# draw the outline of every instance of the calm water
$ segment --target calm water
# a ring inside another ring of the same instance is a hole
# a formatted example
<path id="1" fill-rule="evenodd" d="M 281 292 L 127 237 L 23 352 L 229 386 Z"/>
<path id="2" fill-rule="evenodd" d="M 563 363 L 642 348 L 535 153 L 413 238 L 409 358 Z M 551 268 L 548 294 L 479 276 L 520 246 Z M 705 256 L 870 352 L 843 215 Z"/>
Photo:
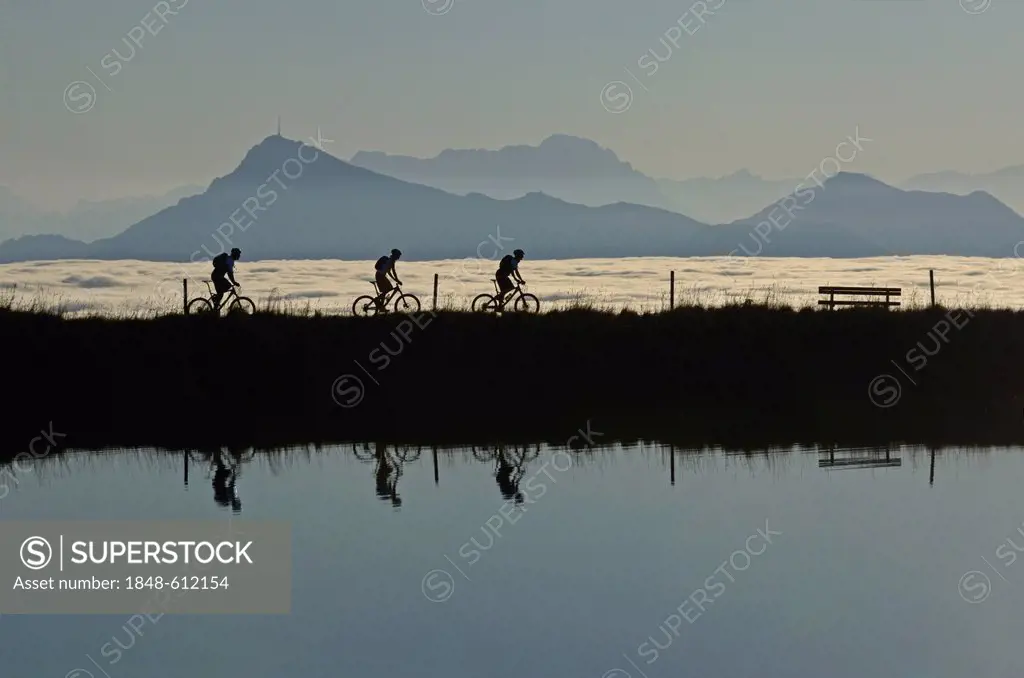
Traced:
<path id="1" fill-rule="evenodd" d="M 504 449 L 497 460 L 495 450 L 452 450 L 433 452 L 359 445 L 264 454 L 239 462 L 234 489 L 197 454 L 184 484 L 184 455 L 145 450 L 78 453 L 40 462 L 0 504 L 2 520 L 129 519 L 290 520 L 293 533 L 293 602 L 290 616 L 166 616 L 132 637 L 124 628 L 128 616 L 5 616 L 0 621 L 2 675 L 23 678 L 103 675 L 85 656 L 98 659 L 111 678 L 191 676 L 582 676 L 614 678 L 695 675 L 750 676 L 1020 676 L 1024 668 L 1018 635 L 1024 607 L 1024 561 L 1009 565 L 995 553 L 1008 539 L 1022 545 L 1024 455 L 1020 449 L 938 451 L 894 447 L 885 466 L 883 452 L 838 450 L 836 461 L 874 456 L 876 467 L 820 467 L 829 455 L 806 449 L 740 454 L 675 450 L 646 446 L 600 448 L 578 453 L 550 448 Z M 961 576 L 975 569 L 989 576 L 991 596 L 976 605 L 964 600 L 985 593 L 977 574 L 960 590 Z M 116 638 L 127 648 L 117 664 L 106 664 L 98 650 Z M 515 510 L 515 478 L 524 503 Z"/>

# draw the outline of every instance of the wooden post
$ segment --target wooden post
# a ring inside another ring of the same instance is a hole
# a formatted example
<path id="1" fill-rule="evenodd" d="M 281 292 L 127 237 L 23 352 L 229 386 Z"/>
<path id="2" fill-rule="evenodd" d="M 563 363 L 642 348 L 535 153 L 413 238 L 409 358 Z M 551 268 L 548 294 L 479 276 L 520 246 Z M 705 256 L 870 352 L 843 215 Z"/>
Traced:
<path id="1" fill-rule="evenodd" d="M 931 487 L 934 483 L 935 459 L 935 448 L 936 447 L 932 446 L 930 452 L 930 473 L 929 484 Z"/>
<path id="2" fill-rule="evenodd" d="M 674 444 L 670 444 L 670 468 L 671 478 L 670 476 L 671 485 L 674 486 L 675 484 L 675 457 Z"/>
<path id="3" fill-rule="evenodd" d="M 930 279 L 931 301 L 931 306 L 935 307 L 936 303 L 935 298 L 934 271 L 931 268 L 929 272 Z"/>
<path id="4" fill-rule="evenodd" d="M 183 294 L 184 314 L 188 316 L 188 291 L 187 278 L 183 278 Z"/>
<path id="5" fill-rule="evenodd" d="M 438 282 L 439 278 L 437 273 L 434 274 L 433 291 L 433 301 L 432 310 L 436 311 L 437 309 Z"/>
<path id="6" fill-rule="evenodd" d="M 187 490 L 189 483 L 189 454 L 188 449 L 184 449 L 184 485 Z"/>
<path id="7" fill-rule="evenodd" d="M 432 446 L 433 465 L 435 485 L 439 484 L 438 458 L 438 455 L 436 446 Z M 436 273 L 435 276 L 436 279 Z"/>
<path id="8" fill-rule="evenodd" d="M 670 310 L 674 309 L 674 282 L 675 274 L 674 270 L 670 272 Z"/>

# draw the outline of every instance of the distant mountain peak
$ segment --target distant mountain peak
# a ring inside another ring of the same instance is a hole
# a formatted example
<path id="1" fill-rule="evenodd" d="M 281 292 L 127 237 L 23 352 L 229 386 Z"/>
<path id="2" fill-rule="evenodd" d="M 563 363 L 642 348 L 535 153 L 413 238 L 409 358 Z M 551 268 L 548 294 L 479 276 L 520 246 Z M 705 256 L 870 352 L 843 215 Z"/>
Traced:
<path id="1" fill-rule="evenodd" d="M 596 142 L 586 138 L 561 133 L 557 133 L 549 136 L 541 141 L 537 148 L 544 148 L 553 147 L 560 148 L 581 148 L 602 150 L 606 150 Z"/>
<path id="2" fill-rule="evenodd" d="M 336 158 L 324 149 L 317 148 L 308 143 L 291 139 L 274 133 L 264 139 L 248 151 L 236 169 L 226 176 L 214 180 L 214 184 L 224 180 L 267 181 L 276 171 L 281 182 L 298 181 L 298 175 L 323 177 L 328 176 L 348 176 L 386 180 L 390 178 Z"/>
<path id="3" fill-rule="evenodd" d="M 866 174 L 850 172 L 840 172 L 824 182 L 824 186 L 834 188 L 843 188 L 847 187 L 854 188 L 863 189 L 867 188 L 890 192 L 900 190 Z"/>
<path id="4" fill-rule="evenodd" d="M 762 177 L 749 171 L 748 169 L 744 168 L 736 171 L 726 176 L 722 177 L 722 180 L 748 180 L 761 181 Z"/>

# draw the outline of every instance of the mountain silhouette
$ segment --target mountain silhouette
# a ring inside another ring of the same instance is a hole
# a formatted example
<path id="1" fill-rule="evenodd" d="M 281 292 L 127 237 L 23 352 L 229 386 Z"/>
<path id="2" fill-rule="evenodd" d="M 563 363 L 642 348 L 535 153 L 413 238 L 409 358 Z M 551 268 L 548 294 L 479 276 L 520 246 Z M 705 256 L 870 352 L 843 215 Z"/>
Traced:
<path id="1" fill-rule="evenodd" d="M 781 201 L 729 226 L 747 231 L 774 218 L 782 228 L 773 227 L 760 254 L 775 257 L 780 250 L 787 256 L 811 256 L 807 252 L 835 252 L 827 256 L 867 256 L 933 254 L 1003 257 L 1015 256 L 1014 246 L 1024 238 L 1024 219 L 988 193 L 976 192 L 966 196 L 899 189 L 863 174 L 840 173 L 819 186 L 812 181 L 791 195 L 791 205 L 801 205 L 804 209 L 792 209 L 793 219 L 788 218 Z M 752 236 L 745 243 L 751 252 L 757 247 Z"/>
<path id="2" fill-rule="evenodd" d="M 407 181 L 437 188 L 459 195 L 478 193 L 501 199 L 514 199 L 533 192 L 541 192 L 575 204 L 598 206 L 623 202 L 665 208 L 672 208 L 654 180 L 638 171 L 611 151 L 590 140 L 563 134 L 555 134 L 543 140 L 538 146 L 522 145 L 507 146 L 497 150 L 476 149 L 446 150 L 431 158 L 391 155 L 376 151 L 360 151 L 350 159 L 352 164 Z"/>
<path id="3" fill-rule="evenodd" d="M 234 171 L 213 181 L 202 194 L 191 196 L 136 223 L 118 235 L 87 244 L 59 236 L 28 236 L 0 244 L 0 261 L 73 258 L 201 261 L 237 245 L 248 259 L 374 259 L 396 245 L 404 250 L 407 259 L 498 258 L 497 237 L 505 250 L 520 247 L 533 259 L 651 256 L 724 256 L 731 252 L 741 255 L 847 257 L 928 254 L 1007 257 L 1024 237 L 1024 219 L 990 195 L 978 191 L 966 196 L 901 190 L 862 174 L 840 173 L 820 187 L 814 184 L 733 223 L 711 226 L 670 211 L 622 202 L 599 207 L 580 206 L 535 191 L 513 200 L 499 200 L 477 193 L 461 196 L 387 176 L 351 164 L 298 142 L 272 135 L 249 151 Z M 789 224 L 781 205 L 802 205 Z"/>
<path id="4" fill-rule="evenodd" d="M 131 225 L 165 207 L 175 204 L 182 198 L 202 192 L 202 186 L 183 186 L 159 196 L 130 197 L 98 201 L 79 200 L 73 208 L 64 213 L 41 210 L 21 199 L 0 185 L 0 240 L 28 235 L 58 234 L 70 238 L 88 242 L 118 234 Z"/>
<path id="5" fill-rule="evenodd" d="M 493 257 L 497 252 L 491 238 L 501 234 L 503 247 L 522 247 L 538 258 L 638 256 L 685 252 L 684 243 L 704 225 L 673 212 L 623 203 L 601 207 L 579 206 L 536 192 L 505 202 L 478 194 L 459 196 L 390 177 L 347 163 L 312 147 L 274 135 L 250 150 L 234 171 L 213 181 L 204 193 L 187 198 L 129 227 L 121 234 L 85 245 L 61 237 L 25 238 L 0 244 L 0 261 L 77 257 L 177 261 L 208 259 L 231 245 L 244 249 L 246 259 L 371 259 L 399 245 L 410 259 Z M 255 220 L 244 210 L 247 200 Z M 233 213 L 240 227 L 229 224 Z M 306 165 L 299 158 L 316 159 Z"/>
<path id="6" fill-rule="evenodd" d="M 947 171 L 917 175 L 900 184 L 901 188 L 908 190 L 918 190 L 966 195 L 978 191 L 984 191 L 994 196 L 1020 214 L 1024 214 L 1024 165 L 1003 168 L 994 172 L 979 174 L 969 174 L 952 171 Z"/>
<path id="7" fill-rule="evenodd" d="M 744 169 L 729 175 L 718 178 L 703 177 L 684 180 L 657 179 L 657 184 L 668 202 L 668 207 L 705 223 L 726 223 L 743 218 L 767 204 L 778 200 L 792 192 L 800 183 L 801 179 L 783 179 L 771 180 L 762 178 Z"/>

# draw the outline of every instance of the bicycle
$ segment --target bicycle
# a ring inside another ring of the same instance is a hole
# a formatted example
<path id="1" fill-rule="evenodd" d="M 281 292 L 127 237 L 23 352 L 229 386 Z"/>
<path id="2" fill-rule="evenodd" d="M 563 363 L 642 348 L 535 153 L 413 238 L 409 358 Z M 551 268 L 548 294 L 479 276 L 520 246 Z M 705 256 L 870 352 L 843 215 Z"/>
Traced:
<path id="1" fill-rule="evenodd" d="M 229 314 L 239 313 L 237 314 L 251 315 L 255 313 L 255 303 L 249 298 L 238 295 L 234 285 L 222 296 L 219 304 L 213 303 L 214 292 L 210 282 L 203 280 L 208 289 L 209 298 L 197 297 L 188 302 L 187 313 L 192 314 L 218 313 L 227 304 Z"/>
<path id="2" fill-rule="evenodd" d="M 492 280 L 496 291 L 496 295 L 481 294 L 474 298 L 471 307 L 473 311 L 498 313 L 504 311 L 509 302 L 514 299 L 513 309 L 517 312 L 539 313 L 540 304 L 539 300 L 535 295 L 522 292 L 522 284 L 517 284 L 515 288 L 505 296 L 504 301 L 498 303 L 497 295 L 501 293 L 496 280 Z"/>
<path id="3" fill-rule="evenodd" d="M 401 293 L 401 284 L 396 284 L 383 298 L 375 281 L 369 281 L 376 292 L 376 296 L 363 295 L 357 298 L 353 305 L 353 315 L 364 317 L 374 316 L 379 313 L 386 314 L 388 305 L 394 300 L 394 313 L 412 313 L 420 311 L 421 306 L 420 301 L 417 297 L 411 294 Z"/>

